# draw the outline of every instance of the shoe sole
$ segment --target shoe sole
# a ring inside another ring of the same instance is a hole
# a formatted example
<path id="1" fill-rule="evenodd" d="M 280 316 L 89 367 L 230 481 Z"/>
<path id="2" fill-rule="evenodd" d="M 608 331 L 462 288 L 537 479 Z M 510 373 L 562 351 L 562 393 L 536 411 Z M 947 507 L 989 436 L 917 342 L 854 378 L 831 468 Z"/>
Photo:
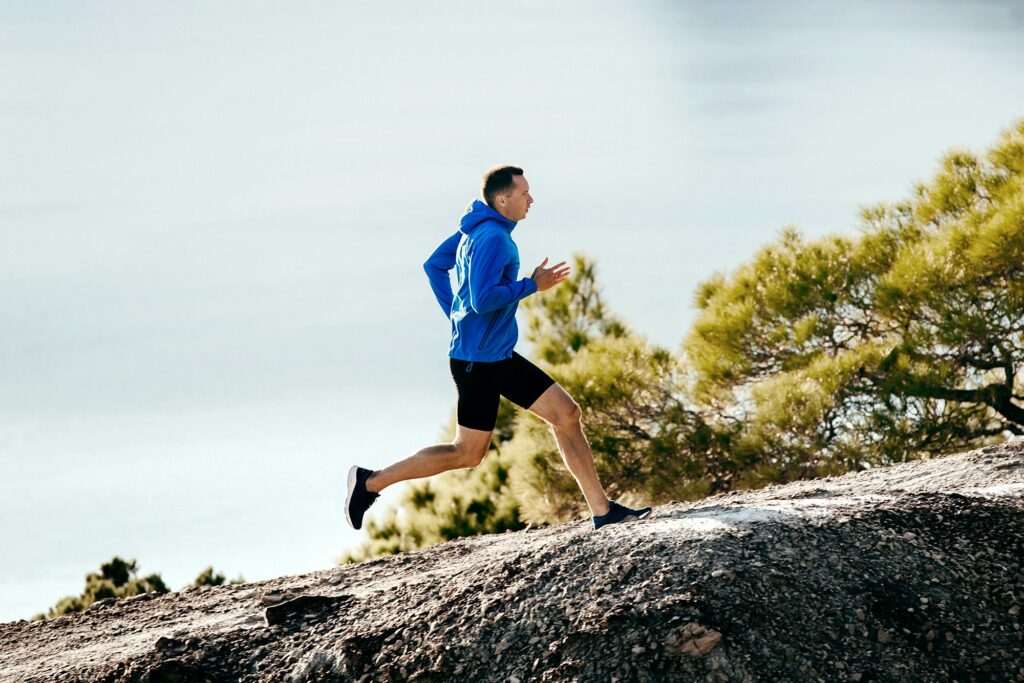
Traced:
<path id="1" fill-rule="evenodd" d="M 346 518 L 349 524 L 353 529 L 358 530 L 358 529 L 353 523 L 350 514 L 350 506 L 353 493 L 354 493 L 357 482 L 357 474 L 358 466 L 352 466 L 348 475 L 348 490 L 345 505 L 345 512 Z"/>
<path id="2" fill-rule="evenodd" d="M 640 520 L 644 519 L 652 514 L 654 508 L 638 515 L 629 515 L 623 518 L 622 522 Z"/>
<path id="3" fill-rule="evenodd" d="M 649 511 L 639 515 L 629 515 L 623 518 L 619 523 L 622 523 L 635 521 L 642 520 L 649 516 L 652 511 Z"/>
<path id="4" fill-rule="evenodd" d="M 645 519 L 652 514 L 653 508 L 647 511 L 640 515 L 628 515 L 618 522 L 614 522 L 610 524 L 606 524 L 601 527 L 599 527 L 595 530 L 616 524 L 620 524 L 633 521 Z"/>

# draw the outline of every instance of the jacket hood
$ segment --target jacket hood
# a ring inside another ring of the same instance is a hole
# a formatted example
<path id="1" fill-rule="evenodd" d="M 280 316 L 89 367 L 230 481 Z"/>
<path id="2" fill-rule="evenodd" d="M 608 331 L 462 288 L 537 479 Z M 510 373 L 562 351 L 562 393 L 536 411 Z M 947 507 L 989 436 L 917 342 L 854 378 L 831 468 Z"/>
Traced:
<path id="1" fill-rule="evenodd" d="M 476 199 L 471 202 L 461 220 L 460 229 L 464 234 L 471 234 L 482 224 L 487 221 L 495 221 L 505 230 L 510 233 L 515 227 L 517 223 L 505 217 L 480 199 Z"/>

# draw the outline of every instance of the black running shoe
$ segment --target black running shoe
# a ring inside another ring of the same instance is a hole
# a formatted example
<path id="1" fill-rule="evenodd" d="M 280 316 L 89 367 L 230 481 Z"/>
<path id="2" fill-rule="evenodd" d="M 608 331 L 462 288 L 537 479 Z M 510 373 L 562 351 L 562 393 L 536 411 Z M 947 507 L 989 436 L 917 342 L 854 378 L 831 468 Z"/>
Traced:
<path id="1" fill-rule="evenodd" d="M 645 519 L 652 511 L 652 507 L 647 507 L 640 509 L 633 509 L 619 504 L 613 500 L 610 500 L 610 510 L 606 515 L 593 517 L 594 528 L 597 529 L 605 525 L 617 523 L 633 519 Z"/>
<path id="2" fill-rule="evenodd" d="M 348 491 L 345 509 L 347 520 L 352 527 L 357 530 L 361 528 L 364 514 L 380 495 L 377 493 L 368 491 L 366 487 L 366 481 L 374 471 L 354 465 L 349 471 L 348 480 Z"/>

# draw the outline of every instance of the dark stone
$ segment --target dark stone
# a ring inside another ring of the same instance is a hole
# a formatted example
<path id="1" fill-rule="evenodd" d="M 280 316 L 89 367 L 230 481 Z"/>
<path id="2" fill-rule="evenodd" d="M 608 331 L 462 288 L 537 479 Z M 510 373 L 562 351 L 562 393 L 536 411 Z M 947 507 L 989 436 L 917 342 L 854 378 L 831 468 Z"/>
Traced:
<path id="1" fill-rule="evenodd" d="M 303 595 L 266 608 L 265 613 L 266 622 L 269 626 L 280 624 L 308 616 L 326 616 L 352 601 L 352 596 L 347 595 L 337 596 Z"/>

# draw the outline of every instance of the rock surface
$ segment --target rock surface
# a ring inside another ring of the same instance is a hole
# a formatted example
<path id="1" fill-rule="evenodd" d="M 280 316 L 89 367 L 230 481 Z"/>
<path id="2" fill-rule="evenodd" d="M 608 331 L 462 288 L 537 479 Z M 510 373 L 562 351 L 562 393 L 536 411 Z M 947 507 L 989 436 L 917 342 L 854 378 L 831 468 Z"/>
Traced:
<path id="1" fill-rule="evenodd" d="M 789 681 L 1024 681 L 1024 638 L 1020 621 L 1024 587 L 1024 439 L 967 453 L 657 507 L 649 518 L 593 530 L 590 519 L 515 533 L 459 539 L 419 551 L 292 577 L 122 600 L 52 621 L 0 623 L 0 681 L 200 682 L 205 681 Z"/>

